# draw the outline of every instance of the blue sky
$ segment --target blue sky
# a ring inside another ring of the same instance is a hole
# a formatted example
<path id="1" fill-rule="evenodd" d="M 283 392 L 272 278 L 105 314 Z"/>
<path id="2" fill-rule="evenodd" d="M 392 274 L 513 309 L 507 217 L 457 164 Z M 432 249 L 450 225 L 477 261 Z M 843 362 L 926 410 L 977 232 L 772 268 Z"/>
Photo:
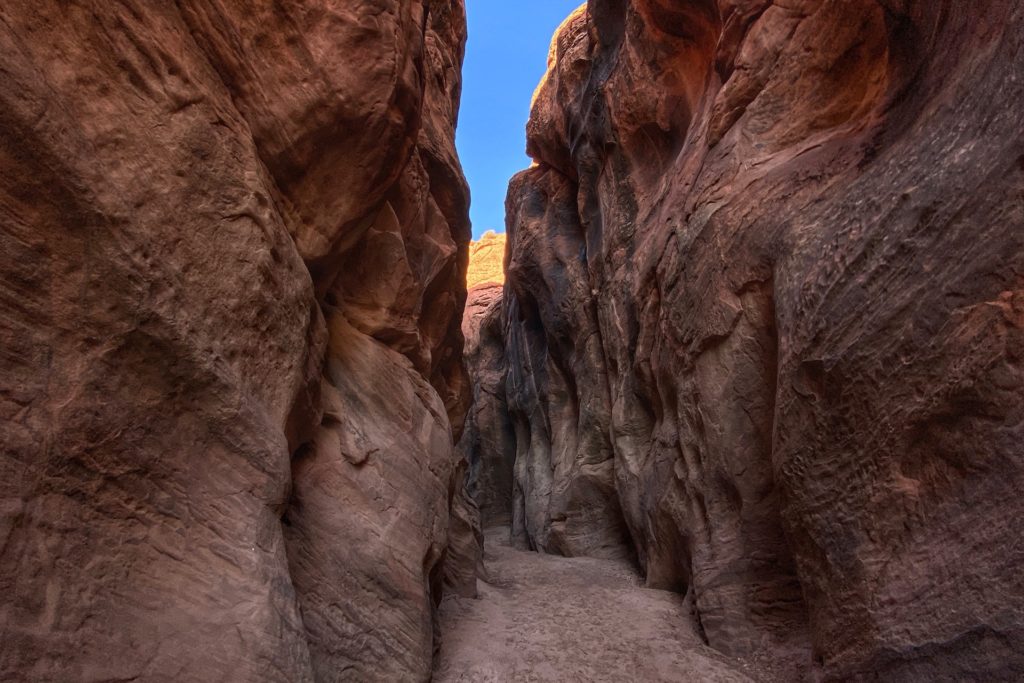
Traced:
<path id="1" fill-rule="evenodd" d="M 528 167 L 531 160 L 525 155 L 525 130 L 532 94 L 545 71 L 548 49 L 553 32 L 583 0 L 466 0 L 469 34 L 464 69 L 462 103 L 457 132 L 457 145 L 472 194 L 471 216 L 475 240 L 488 229 L 504 232 L 504 202 L 508 181 L 515 173 Z"/>

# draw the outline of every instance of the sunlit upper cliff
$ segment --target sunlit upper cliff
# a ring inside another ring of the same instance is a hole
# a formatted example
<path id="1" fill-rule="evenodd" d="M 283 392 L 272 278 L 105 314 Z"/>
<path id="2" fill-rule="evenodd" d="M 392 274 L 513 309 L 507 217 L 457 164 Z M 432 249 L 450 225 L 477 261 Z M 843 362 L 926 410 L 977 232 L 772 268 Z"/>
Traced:
<path id="1" fill-rule="evenodd" d="M 506 239 L 505 233 L 498 233 L 494 231 L 487 231 L 479 241 L 472 242 L 470 246 L 470 260 L 467 275 L 467 289 L 487 284 L 504 284 L 505 279 L 503 267 Z"/>

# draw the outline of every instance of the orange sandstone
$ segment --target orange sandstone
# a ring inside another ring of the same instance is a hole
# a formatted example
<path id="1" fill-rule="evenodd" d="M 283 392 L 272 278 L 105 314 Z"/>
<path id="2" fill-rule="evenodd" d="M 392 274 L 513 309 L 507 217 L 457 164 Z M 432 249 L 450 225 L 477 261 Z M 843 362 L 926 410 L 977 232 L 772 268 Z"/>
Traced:
<path id="1" fill-rule="evenodd" d="M 467 289 L 485 285 L 503 285 L 505 280 L 503 265 L 506 239 L 505 233 L 498 233 L 494 231 L 487 231 L 480 240 L 471 243 L 469 265 L 467 276 Z"/>

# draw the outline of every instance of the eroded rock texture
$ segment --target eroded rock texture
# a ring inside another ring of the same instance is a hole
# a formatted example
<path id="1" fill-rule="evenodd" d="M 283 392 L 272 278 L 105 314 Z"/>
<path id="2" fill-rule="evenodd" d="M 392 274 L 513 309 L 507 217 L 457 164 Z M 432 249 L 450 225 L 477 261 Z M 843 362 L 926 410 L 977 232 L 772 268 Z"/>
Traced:
<path id="1" fill-rule="evenodd" d="M 488 285 L 501 287 L 505 282 L 504 269 L 504 259 L 506 248 L 506 234 L 493 231 L 486 231 L 479 240 L 471 242 L 469 252 L 469 261 L 466 278 L 467 289 L 471 291 Z M 477 317 L 474 312 L 470 317 Z"/>
<path id="2" fill-rule="evenodd" d="M 472 383 L 472 400 L 459 448 L 469 466 L 467 484 L 468 492 L 478 506 L 480 524 L 483 528 L 511 523 L 515 437 L 505 398 L 505 354 L 502 313 L 506 235 L 489 231 L 478 241 L 471 243 L 467 280 L 469 291 L 462 326 L 465 342 L 465 361 Z"/>
<path id="3" fill-rule="evenodd" d="M 458 506 L 461 473 L 453 447 L 469 397 L 460 358 L 468 199 L 453 144 L 465 26 L 461 0 L 357 3 L 61 2 L 11 0 L 0 5 L 0 308 L 2 452 L 0 467 L 0 678 L 7 680 L 414 680 L 429 677 L 433 640 L 432 615 L 443 577 L 450 503 Z"/>
<path id="4" fill-rule="evenodd" d="M 849 0 L 592 0 L 561 27 L 528 126 L 528 149 L 538 165 L 513 179 L 508 199 L 509 258 L 504 307 L 508 410 L 517 430 L 515 533 L 549 553 L 596 554 L 635 550 L 649 585 L 693 592 L 696 616 L 710 645 L 731 653 L 799 645 L 808 632 L 814 659 L 828 679 L 1015 680 L 1024 674 L 1024 542 L 1019 526 L 1024 460 L 1024 5 L 1006 0 Z"/>

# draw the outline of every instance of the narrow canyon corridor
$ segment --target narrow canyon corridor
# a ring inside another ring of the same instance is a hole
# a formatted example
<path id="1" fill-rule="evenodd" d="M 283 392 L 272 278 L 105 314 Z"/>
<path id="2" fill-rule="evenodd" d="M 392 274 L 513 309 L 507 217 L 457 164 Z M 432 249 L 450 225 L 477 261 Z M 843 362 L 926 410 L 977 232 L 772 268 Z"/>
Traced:
<path id="1" fill-rule="evenodd" d="M 812 683 L 1018 683 L 1024 680 L 1024 142 L 1024 0 L 589 0 L 575 8 L 546 0 L 59 0 L 0 0 L 0 680 L 4 683 L 590 683 Z M 475 44 L 515 48 L 486 65 L 467 57 L 473 20 L 488 16 Z M 529 51 L 534 64 L 516 112 L 490 95 L 510 94 Z M 497 123 L 517 118 L 513 164 L 494 151 L 514 134 Z M 497 175 L 491 194 L 479 193 L 474 160 Z M 471 192 L 490 219 L 471 225 Z"/>
<path id="2" fill-rule="evenodd" d="M 704 645 L 694 630 L 689 605 L 679 594 L 644 588 L 636 571 L 625 561 L 588 558 L 567 558 L 514 549 L 510 544 L 508 527 L 493 527 L 485 531 L 485 578 L 480 579 L 478 599 L 449 595 L 441 605 L 440 622 L 444 636 L 434 677 L 436 683 L 578 682 L 615 683 L 630 681 L 660 681 L 684 683 L 729 683 L 761 680 L 740 664 Z"/>

